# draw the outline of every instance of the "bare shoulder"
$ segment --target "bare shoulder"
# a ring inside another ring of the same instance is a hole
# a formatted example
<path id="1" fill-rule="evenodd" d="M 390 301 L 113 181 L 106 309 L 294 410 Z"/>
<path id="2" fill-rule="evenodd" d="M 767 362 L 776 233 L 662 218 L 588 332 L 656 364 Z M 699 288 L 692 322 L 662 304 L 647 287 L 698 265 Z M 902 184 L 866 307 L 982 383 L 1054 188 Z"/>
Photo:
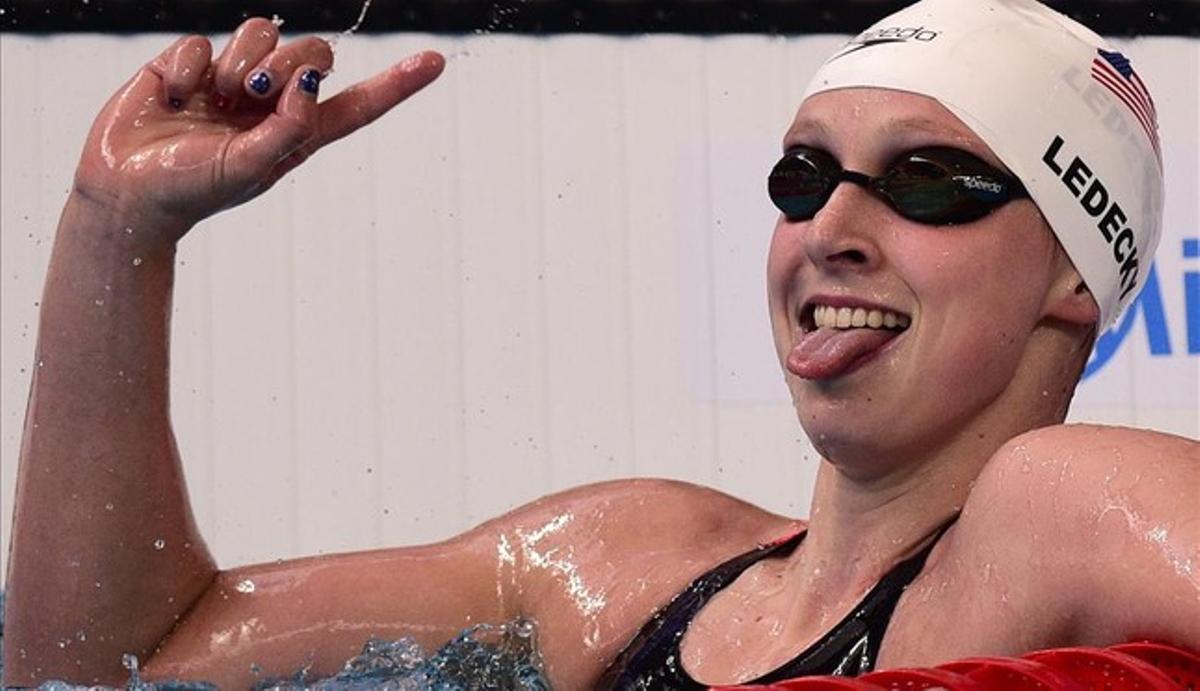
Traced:
<path id="1" fill-rule="evenodd" d="M 1178 501 L 1200 476 L 1200 443 L 1186 438 L 1155 431 L 1101 425 L 1079 424 L 1047 427 L 1020 435 L 1005 443 L 989 460 L 976 480 L 963 512 L 963 524 L 987 528 L 989 514 L 1016 508 L 1023 511 L 1053 510 L 1059 518 L 1076 517 L 1093 513 L 1107 499 L 1134 498 L 1169 510 L 1183 507 Z"/>
<path id="2" fill-rule="evenodd" d="M 538 596 L 526 599 L 543 611 L 570 612 L 561 600 L 569 600 L 585 580 L 604 584 L 609 593 L 634 585 L 654 601 L 674 592 L 691 578 L 723 560 L 794 531 L 798 523 L 711 488 L 678 481 L 657 479 L 624 479 L 588 485 L 549 495 L 472 530 L 476 540 L 498 545 L 527 592 L 533 587 Z M 650 583 L 644 574 L 656 572 L 662 576 Z M 556 565 L 552 565 L 546 554 L 555 554 Z"/>
<path id="3" fill-rule="evenodd" d="M 1036 647 L 1067 644 L 1106 645 L 1141 636 L 1183 643 L 1200 641 L 1200 445 L 1194 440 L 1153 431 L 1094 425 L 1063 425 L 1033 431 L 1008 441 L 988 462 L 970 494 L 943 563 L 941 575 L 958 580 L 963 597 L 988 609 L 990 631 L 999 638 L 970 653 L 1014 654 Z"/>
<path id="4" fill-rule="evenodd" d="M 1146 470 L 1152 467 L 1188 464 L 1192 466 L 1200 460 L 1200 442 L 1179 436 L 1151 430 L 1091 424 L 1072 424 L 1046 427 L 1023 434 L 1009 441 L 996 453 L 986 467 L 981 479 L 1004 474 L 1015 465 L 1024 471 L 1025 461 L 1036 462 L 1042 465 L 1060 465 L 1078 462 L 1076 469 L 1085 472 L 1098 470 L 1106 464 L 1110 470 Z"/>
<path id="5" fill-rule="evenodd" d="M 548 674 L 557 687 L 588 688 L 654 613 L 698 576 L 722 562 L 788 532 L 797 523 L 710 488 L 676 481 L 640 479 L 615 481 L 581 487 L 543 498 L 478 529 L 497 536 L 503 563 L 501 579 L 517 586 L 523 615 L 538 621 Z"/>
<path id="6" fill-rule="evenodd" d="M 797 522 L 715 489 L 682 481 L 649 478 L 615 480 L 581 486 L 546 496 L 480 526 L 477 530 L 485 533 L 541 531 L 541 535 L 559 531 L 572 539 L 588 536 L 603 540 L 606 548 L 618 551 L 634 551 L 643 546 L 653 546 L 662 541 L 711 540 L 725 535 L 743 545 L 745 540 L 770 539 Z"/>
<path id="7" fill-rule="evenodd" d="M 1133 531 L 1143 537 L 1173 528 L 1186 531 L 1200 528 L 1196 500 L 1200 485 L 1200 443 L 1187 438 L 1154 431 L 1120 427 L 1081 424 L 1055 426 L 1032 431 L 1012 439 L 993 455 L 977 479 L 963 512 L 963 532 L 975 531 L 979 537 L 998 534 L 998 520 L 1010 523 L 1017 518 L 1030 525 L 1029 534 L 1081 544 L 1123 534 Z"/>
<path id="8" fill-rule="evenodd" d="M 1068 425 L 1041 429 L 1014 438 L 995 453 L 976 481 L 957 524 L 938 545 L 921 575 L 914 581 L 897 608 L 880 661 L 882 666 L 930 666 L 953 659 L 982 655 L 1019 655 L 1032 650 L 1067 645 L 1105 646 L 1141 637 L 1194 645 L 1200 637 L 1200 447 L 1191 439 L 1150 431 L 1091 425 Z"/>

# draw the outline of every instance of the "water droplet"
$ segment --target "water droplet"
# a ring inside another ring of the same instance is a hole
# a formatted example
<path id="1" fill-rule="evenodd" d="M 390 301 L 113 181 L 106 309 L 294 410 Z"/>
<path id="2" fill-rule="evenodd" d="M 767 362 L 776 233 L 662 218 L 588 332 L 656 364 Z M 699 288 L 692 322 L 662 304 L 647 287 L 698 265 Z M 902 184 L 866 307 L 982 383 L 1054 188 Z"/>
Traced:
<path id="1" fill-rule="evenodd" d="M 123 231 L 127 234 L 133 234 L 134 230 L 132 227 L 125 227 Z"/>
<path id="2" fill-rule="evenodd" d="M 98 306 L 103 306 L 104 304 L 104 300 L 99 298 L 95 300 L 95 304 Z"/>
<path id="3" fill-rule="evenodd" d="M 530 638 L 534 633 L 534 627 L 531 621 L 521 619 L 513 623 L 512 628 L 513 634 L 521 638 Z"/>
<path id="4" fill-rule="evenodd" d="M 166 544 L 164 539 L 160 538 L 155 540 L 154 545 L 155 550 L 163 550 Z"/>
<path id="5" fill-rule="evenodd" d="M 255 590 L 255 585 L 253 581 L 249 579 L 245 579 L 236 584 L 235 588 L 238 592 L 245 593 L 253 593 Z"/>
<path id="6" fill-rule="evenodd" d="M 329 43 L 331 48 L 335 48 L 339 39 L 344 36 L 348 36 L 354 34 L 359 28 L 363 22 L 371 4 L 372 0 L 364 0 L 359 16 L 351 27 L 329 38 Z"/>
<path id="7" fill-rule="evenodd" d="M 135 257 L 132 261 L 133 266 L 139 266 L 142 264 L 143 260 L 139 257 Z"/>
<path id="8" fill-rule="evenodd" d="M 114 504 L 111 502 L 109 502 L 105 504 L 105 509 L 108 511 L 113 511 L 114 509 Z"/>

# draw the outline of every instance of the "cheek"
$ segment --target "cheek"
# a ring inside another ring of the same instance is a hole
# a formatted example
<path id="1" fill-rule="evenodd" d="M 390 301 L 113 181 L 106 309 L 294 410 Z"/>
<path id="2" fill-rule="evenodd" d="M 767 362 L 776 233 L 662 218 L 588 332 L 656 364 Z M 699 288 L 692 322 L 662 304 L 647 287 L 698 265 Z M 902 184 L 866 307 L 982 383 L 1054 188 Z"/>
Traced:
<path id="1" fill-rule="evenodd" d="M 940 359 L 950 380 L 971 381 L 983 389 L 1001 386 L 1010 379 L 1024 354 L 1030 337 L 1039 321 L 1049 279 L 1046 257 L 1038 247 L 1015 246 L 1001 239 L 981 243 L 965 256 L 988 257 L 987 261 L 956 263 L 942 272 L 940 279 L 954 277 L 952 281 L 940 281 L 936 294 L 942 296 L 942 305 L 929 304 L 931 318 L 940 312 L 946 316 L 938 325 L 939 339 L 944 348 Z"/>
<path id="2" fill-rule="evenodd" d="M 1024 342 L 1017 334 L 1012 322 L 1002 319 L 972 319 L 969 329 L 962 330 L 961 336 L 948 340 L 950 352 L 944 353 L 941 359 L 948 384 L 959 384 L 982 393 L 997 390 L 1012 378 L 1023 353 Z"/>
<path id="3" fill-rule="evenodd" d="M 781 218 L 776 224 L 768 252 L 766 273 L 768 309 L 773 338 L 777 353 L 782 361 L 791 345 L 792 335 L 787 312 L 787 299 L 798 278 L 799 266 L 797 253 L 800 247 L 794 233 L 790 233 L 786 223 Z"/>
<path id="4" fill-rule="evenodd" d="M 769 247 L 766 272 L 768 295 L 772 320 L 776 319 L 777 308 L 781 308 L 794 279 L 797 269 L 795 252 L 798 251 L 798 244 L 793 238 L 789 239 L 785 224 L 781 221 L 776 225 Z"/>
<path id="5" fill-rule="evenodd" d="M 924 236 L 928 243 L 918 243 L 906 258 L 909 266 L 921 268 L 915 279 L 924 285 L 914 287 L 919 296 L 940 304 L 940 308 L 961 316 L 968 315 L 998 327 L 1010 323 L 1012 328 L 1031 328 L 1039 317 L 1053 274 L 1054 246 L 1048 230 L 1041 232 L 1032 220 L 1005 207 L 978 226 L 967 226 Z"/>

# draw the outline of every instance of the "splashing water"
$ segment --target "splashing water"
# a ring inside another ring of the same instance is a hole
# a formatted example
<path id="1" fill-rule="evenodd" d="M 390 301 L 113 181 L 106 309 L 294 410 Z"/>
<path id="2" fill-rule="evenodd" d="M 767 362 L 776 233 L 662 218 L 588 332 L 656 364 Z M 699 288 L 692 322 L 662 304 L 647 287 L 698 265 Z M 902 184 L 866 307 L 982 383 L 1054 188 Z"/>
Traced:
<path id="1" fill-rule="evenodd" d="M 365 691 L 369 689 L 385 689 L 398 691 L 492 689 L 518 691 L 548 691 L 550 687 L 541 672 L 542 666 L 536 647 L 535 628 L 530 621 L 518 620 L 501 626 L 484 624 L 470 627 L 430 656 L 425 656 L 419 645 L 409 639 L 393 641 L 369 640 L 360 655 L 347 662 L 341 672 L 329 679 L 309 682 L 303 669 L 290 680 L 267 680 L 256 685 L 253 691 Z"/>
<path id="2" fill-rule="evenodd" d="M 365 18 L 371 4 L 373 0 L 364 0 L 358 16 L 353 25 L 339 33 L 331 36 L 328 40 L 331 49 L 336 50 L 336 46 L 341 37 L 353 35 L 359 29 Z"/>
<path id="3" fill-rule="evenodd" d="M 361 25 L 364 20 L 368 10 L 371 4 L 372 0 L 365 0 L 361 8 L 359 16 L 353 25 L 347 29 L 343 31 L 341 35 L 352 35 Z"/>
<path id="4" fill-rule="evenodd" d="M 551 691 L 543 672 L 543 666 L 536 640 L 536 626 L 527 619 L 498 625 L 480 624 L 467 629 L 429 656 L 415 641 L 405 638 L 393 641 L 369 639 L 359 655 L 347 661 L 340 673 L 325 679 L 309 679 L 308 669 L 301 669 L 288 679 L 268 679 L 255 684 L 253 691 L 466 691 L 482 690 L 517 691 Z M 215 685 L 201 681 L 145 682 L 140 677 L 137 656 L 126 654 L 122 662 L 131 675 L 123 691 L 219 691 Z M 79 686 L 60 681 L 48 681 L 37 687 L 39 691 L 119 691 L 110 687 Z M 0 675 L 3 671 L 3 613 L 4 593 L 0 590 Z"/>

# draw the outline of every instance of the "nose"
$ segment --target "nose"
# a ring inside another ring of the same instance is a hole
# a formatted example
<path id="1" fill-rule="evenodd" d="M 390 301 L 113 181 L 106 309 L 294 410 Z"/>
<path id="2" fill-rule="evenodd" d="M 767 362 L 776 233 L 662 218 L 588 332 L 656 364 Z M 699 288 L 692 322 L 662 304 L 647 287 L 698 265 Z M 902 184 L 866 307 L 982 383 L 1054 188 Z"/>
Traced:
<path id="1" fill-rule="evenodd" d="M 882 256 L 878 242 L 881 234 L 889 227 L 890 214 L 885 204 L 859 185 L 843 183 L 836 188 L 828 201 L 800 232 L 801 240 L 806 255 L 817 268 L 828 271 L 868 271 L 879 265 Z"/>

